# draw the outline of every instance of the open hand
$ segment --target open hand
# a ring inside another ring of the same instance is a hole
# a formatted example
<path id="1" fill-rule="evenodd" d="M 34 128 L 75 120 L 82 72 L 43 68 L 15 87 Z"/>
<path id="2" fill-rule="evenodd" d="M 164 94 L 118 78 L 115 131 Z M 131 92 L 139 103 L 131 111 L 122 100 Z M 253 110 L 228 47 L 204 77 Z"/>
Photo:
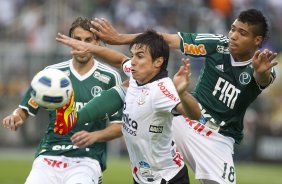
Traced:
<path id="1" fill-rule="evenodd" d="M 103 41 L 109 44 L 115 45 L 119 44 L 120 35 L 116 30 L 111 24 L 109 21 L 103 18 L 99 19 L 100 18 L 95 18 L 92 22 L 91 20 L 92 25 L 96 28 L 95 29 L 91 28 L 90 30 Z"/>
<path id="2" fill-rule="evenodd" d="M 278 64 L 277 61 L 273 61 L 273 60 L 277 55 L 277 53 L 275 52 L 273 52 L 267 49 L 262 50 L 264 51 L 259 51 L 261 50 L 256 51 L 252 59 L 252 64 L 254 69 L 258 74 L 262 74 L 268 71 L 274 66 Z"/>
<path id="3" fill-rule="evenodd" d="M 186 91 L 190 83 L 191 72 L 190 71 L 190 61 L 187 57 L 186 59 L 182 58 L 182 62 L 183 64 L 175 75 L 174 74 L 173 82 L 176 88 L 178 93 L 181 94 L 185 91 Z"/>

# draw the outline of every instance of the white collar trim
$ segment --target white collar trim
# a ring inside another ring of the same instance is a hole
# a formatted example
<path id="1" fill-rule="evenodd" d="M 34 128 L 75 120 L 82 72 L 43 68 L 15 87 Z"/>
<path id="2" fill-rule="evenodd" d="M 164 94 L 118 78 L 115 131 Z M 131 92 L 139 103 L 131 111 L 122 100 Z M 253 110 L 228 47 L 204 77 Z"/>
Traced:
<path id="1" fill-rule="evenodd" d="M 92 61 L 94 64 L 92 68 L 86 73 L 84 75 L 80 75 L 75 69 L 73 65 L 73 59 L 71 59 L 70 65 L 70 69 L 73 74 L 78 80 L 82 81 L 86 79 L 92 75 L 93 73 L 97 68 L 98 63 L 97 61 L 93 59 Z"/>
<path id="2" fill-rule="evenodd" d="M 235 67 L 238 66 L 244 66 L 248 65 L 253 61 L 251 59 L 246 61 L 239 62 L 235 62 L 235 61 L 231 54 L 230 55 L 231 61 L 231 65 Z"/>

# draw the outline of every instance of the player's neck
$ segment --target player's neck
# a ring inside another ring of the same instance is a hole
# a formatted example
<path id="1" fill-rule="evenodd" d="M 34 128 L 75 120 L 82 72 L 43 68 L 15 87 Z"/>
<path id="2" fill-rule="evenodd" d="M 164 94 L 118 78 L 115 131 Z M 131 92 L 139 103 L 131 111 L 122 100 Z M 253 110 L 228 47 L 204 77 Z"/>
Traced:
<path id="1" fill-rule="evenodd" d="M 249 53 L 247 54 L 239 55 L 231 54 L 235 62 L 242 62 L 247 61 L 251 59 L 253 57 L 254 53 L 253 54 Z"/>

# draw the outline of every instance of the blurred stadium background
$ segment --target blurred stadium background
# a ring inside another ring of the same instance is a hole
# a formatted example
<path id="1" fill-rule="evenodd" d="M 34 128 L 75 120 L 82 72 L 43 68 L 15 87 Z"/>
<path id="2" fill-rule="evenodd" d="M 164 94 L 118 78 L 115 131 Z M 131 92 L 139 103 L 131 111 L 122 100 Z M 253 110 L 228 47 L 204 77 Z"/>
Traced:
<path id="1" fill-rule="evenodd" d="M 277 59 L 281 61 L 276 68 L 277 78 L 273 85 L 262 94 L 248 110 L 245 117 L 245 138 L 240 146 L 236 146 L 235 153 L 235 159 L 237 166 L 238 183 L 281 183 L 282 179 L 282 81 L 282 57 L 281 53 L 282 45 L 282 1 L 278 0 L 176 0 L 145 0 L 141 1 L 127 0 L 24 0 L 0 0 L 0 118 L 2 119 L 11 112 L 18 104 L 22 95 L 27 88 L 33 75 L 48 65 L 66 60 L 71 57 L 69 53 L 70 49 L 56 42 L 55 39 L 57 32 L 68 34 L 69 26 L 77 16 L 106 18 L 111 21 L 119 32 L 128 33 L 142 32 L 147 28 L 153 28 L 159 31 L 174 33 L 178 31 L 195 32 L 203 32 L 227 34 L 230 25 L 239 11 L 249 8 L 257 8 L 262 10 L 269 19 L 271 27 L 270 32 L 271 36 L 269 40 L 264 46 L 280 53 Z M 30 170 L 34 152 L 47 124 L 47 112 L 41 111 L 38 116 L 29 119 L 27 123 L 16 132 L 5 131 L 1 124 L 0 129 L 0 183 L 7 184 L 23 183 L 25 178 Z M 109 167 L 105 174 L 105 184 L 120 183 L 131 183 L 127 152 L 122 139 L 118 139 L 109 143 L 110 156 Z M 180 64 L 181 55 L 179 51 L 171 51 L 171 61 L 169 65 L 169 70 L 171 77 Z M 192 90 L 194 86 L 200 69 L 203 62 L 201 58 L 192 61 L 193 77 Z M 128 53 L 128 46 L 108 46 L 123 52 Z"/>

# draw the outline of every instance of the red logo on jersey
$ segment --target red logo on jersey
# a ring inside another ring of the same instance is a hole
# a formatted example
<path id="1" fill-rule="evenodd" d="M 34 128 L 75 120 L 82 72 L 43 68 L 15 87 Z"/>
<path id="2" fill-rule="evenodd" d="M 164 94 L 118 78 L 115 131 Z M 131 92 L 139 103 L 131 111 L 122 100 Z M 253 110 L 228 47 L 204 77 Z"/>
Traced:
<path id="1" fill-rule="evenodd" d="M 167 89 L 165 85 L 164 87 L 164 82 L 159 82 L 158 85 L 163 94 L 169 98 L 176 102 L 179 101 L 179 98 L 178 98 Z"/>
<path id="2" fill-rule="evenodd" d="M 50 166 L 60 168 L 66 168 L 70 165 L 68 163 L 64 163 L 61 161 L 54 160 L 46 158 L 44 158 L 44 161 Z"/>
<path id="3" fill-rule="evenodd" d="M 200 55 L 206 55 L 207 51 L 206 53 L 205 45 L 201 44 L 198 45 L 190 44 L 185 43 L 184 46 L 184 52 L 185 54 Z"/>
<path id="4" fill-rule="evenodd" d="M 125 65 L 124 68 L 124 73 L 130 73 L 131 71 L 131 67 L 129 67 Z"/>
<path id="5" fill-rule="evenodd" d="M 212 131 L 206 128 L 207 127 L 199 122 L 195 121 L 194 121 L 188 118 L 189 117 L 184 117 L 186 121 L 189 125 L 192 128 L 198 133 L 199 133 L 208 137 L 209 136 L 212 134 Z"/>

